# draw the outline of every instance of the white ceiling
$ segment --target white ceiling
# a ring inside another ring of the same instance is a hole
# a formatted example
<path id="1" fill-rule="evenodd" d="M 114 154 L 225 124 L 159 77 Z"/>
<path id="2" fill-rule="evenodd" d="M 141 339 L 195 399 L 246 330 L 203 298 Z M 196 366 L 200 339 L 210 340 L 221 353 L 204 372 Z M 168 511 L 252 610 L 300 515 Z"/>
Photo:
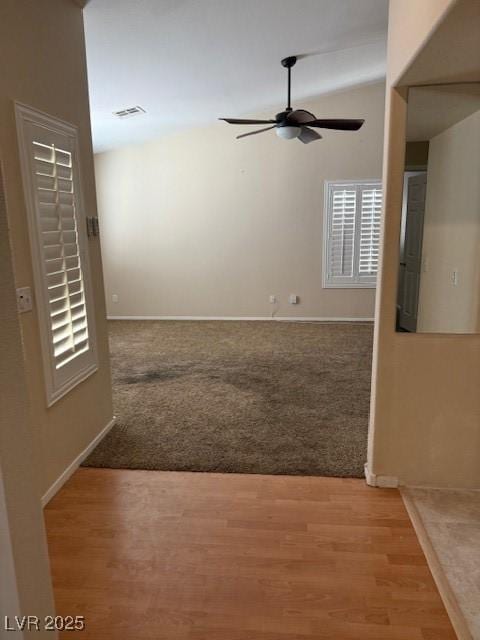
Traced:
<path id="1" fill-rule="evenodd" d="M 299 61 L 293 71 L 292 89 L 294 106 L 301 106 L 301 99 L 353 85 L 380 79 L 385 75 L 386 60 L 387 0 L 90 0 L 85 10 L 85 21 L 94 149 L 100 151 L 155 138 L 172 131 L 212 122 L 223 116 L 234 117 L 259 114 L 272 107 L 272 114 L 286 103 L 286 70 L 279 64 L 282 57 L 311 51 L 318 54 Z M 135 105 L 141 105 L 148 113 L 123 120 L 114 117 L 111 112 Z"/>

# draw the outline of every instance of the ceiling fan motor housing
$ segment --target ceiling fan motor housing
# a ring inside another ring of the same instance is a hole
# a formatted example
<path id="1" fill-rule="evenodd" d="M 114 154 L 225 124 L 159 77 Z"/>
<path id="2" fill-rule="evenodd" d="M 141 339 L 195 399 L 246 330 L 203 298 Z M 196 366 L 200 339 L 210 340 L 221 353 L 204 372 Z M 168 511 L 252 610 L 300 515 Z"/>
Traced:
<path id="1" fill-rule="evenodd" d="M 286 108 L 285 110 L 276 114 L 275 119 L 277 123 L 277 126 L 281 126 L 286 124 L 286 120 L 288 115 L 292 110 L 292 108 Z"/>

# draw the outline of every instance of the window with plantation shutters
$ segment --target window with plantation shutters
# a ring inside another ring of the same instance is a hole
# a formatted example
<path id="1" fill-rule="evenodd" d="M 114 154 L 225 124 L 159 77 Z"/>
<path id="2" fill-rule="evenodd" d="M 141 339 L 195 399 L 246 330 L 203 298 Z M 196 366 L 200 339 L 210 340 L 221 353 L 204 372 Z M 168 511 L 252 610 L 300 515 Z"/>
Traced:
<path id="1" fill-rule="evenodd" d="M 30 240 L 35 280 L 35 295 L 41 334 L 47 397 L 49 405 L 97 369 L 96 349 L 89 274 L 86 235 L 77 150 L 77 131 L 73 126 L 18 104 L 16 110 L 24 186 L 29 222 Z"/>
<path id="2" fill-rule="evenodd" d="M 382 199 L 382 190 L 380 181 L 359 181 L 345 182 L 327 182 L 325 186 L 324 241 L 324 266 L 323 281 L 324 287 L 344 287 L 348 288 L 367 287 L 375 287 L 378 264 Z"/>

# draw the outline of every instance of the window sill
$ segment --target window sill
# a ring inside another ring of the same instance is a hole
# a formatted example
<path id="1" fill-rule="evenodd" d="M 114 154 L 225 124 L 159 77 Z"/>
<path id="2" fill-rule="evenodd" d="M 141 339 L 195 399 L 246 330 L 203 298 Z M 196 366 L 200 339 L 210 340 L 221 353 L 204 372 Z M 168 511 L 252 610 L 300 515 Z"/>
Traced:
<path id="1" fill-rule="evenodd" d="M 327 289 L 376 289 L 376 284 L 372 283 L 347 283 L 343 284 L 339 283 L 331 284 L 327 283 L 323 283 L 322 288 Z"/>

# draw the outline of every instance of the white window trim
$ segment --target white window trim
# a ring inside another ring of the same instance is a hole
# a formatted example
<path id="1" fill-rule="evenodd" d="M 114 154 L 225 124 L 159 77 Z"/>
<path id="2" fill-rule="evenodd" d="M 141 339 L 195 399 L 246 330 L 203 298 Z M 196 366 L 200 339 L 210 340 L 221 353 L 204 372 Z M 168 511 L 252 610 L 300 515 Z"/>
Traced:
<path id="1" fill-rule="evenodd" d="M 86 230 L 85 213 L 78 147 L 78 127 L 15 101 L 15 110 L 20 160 L 28 224 L 35 292 L 35 297 L 41 344 L 47 406 L 49 407 L 98 370 L 98 358 L 93 295 Z M 27 149 L 29 143 L 26 133 L 26 127 L 29 123 L 45 128 L 55 133 L 69 136 L 71 144 L 75 181 L 79 188 L 75 195 L 78 212 L 78 241 L 84 284 L 84 293 L 88 325 L 90 361 L 66 379 L 60 382 L 55 368 L 50 333 L 50 322 L 49 307 L 43 268 L 43 261 L 38 240 L 38 226 L 34 187 L 32 179 L 30 160 Z"/>
<path id="2" fill-rule="evenodd" d="M 330 190 L 331 186 L 342 185 L 377 185 L 382 183 L 381 179 L 361 179 L 339 180 L 325 180 L 324 185 L 323 233 L 323 247 L 322 270 L 322 288 L 329 289 L 376 289 L 376 282 L 371 282 L 361 281 L 340 283 L 342 282 L 328 282 L 328 251 L 329 229 L 329 220 L 328 211 Z M 359 226 L 357 226 L 356 232 L 357 236 L 359 232 Z M 356 236 L 355 245 L 358 241 Z"/>

